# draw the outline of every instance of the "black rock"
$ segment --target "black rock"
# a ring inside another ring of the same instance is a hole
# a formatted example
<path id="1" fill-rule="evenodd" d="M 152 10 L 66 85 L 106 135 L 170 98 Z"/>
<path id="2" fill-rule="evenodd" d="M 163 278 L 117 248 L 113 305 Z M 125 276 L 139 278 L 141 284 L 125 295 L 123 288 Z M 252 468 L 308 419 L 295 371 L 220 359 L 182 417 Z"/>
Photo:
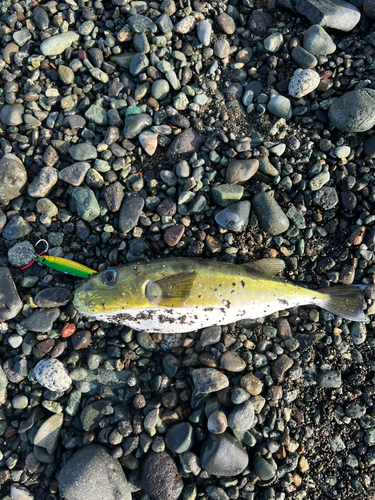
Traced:
<path id="1" fill-rule="evenodd" d="M 34 301 L 37 306 L 43 308 L 51 308 L 63 306 L 70 302 L 72 299 L 72 295 L 67 289 L 60 287 L 53 288 L 46 288 L 42 290 L 35 296 Z"/>
<path id="2" fill-rule="evenodd" d="M 144 200 L 140 197 L 129 197 L 123 202 L 120 213 L 119 218 L 119 225 L 121 233 L 127 233 L 136 226 L 137 223 L 144 205 Z"/>

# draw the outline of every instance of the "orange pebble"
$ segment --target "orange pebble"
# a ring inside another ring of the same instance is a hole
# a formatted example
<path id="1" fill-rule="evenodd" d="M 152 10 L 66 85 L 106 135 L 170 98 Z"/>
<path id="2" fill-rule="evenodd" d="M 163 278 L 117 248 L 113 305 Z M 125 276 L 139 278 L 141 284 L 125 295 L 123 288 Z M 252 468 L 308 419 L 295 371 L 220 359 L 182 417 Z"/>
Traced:
<path id="1" fill-rule="evenodd" d="M 66 323 L 64 327 L 62 328 L 61 335 L 62 338 L 67 338 L 74 334 L 76 330 L 76 326 L 75 325 L 70 323 Z"/>

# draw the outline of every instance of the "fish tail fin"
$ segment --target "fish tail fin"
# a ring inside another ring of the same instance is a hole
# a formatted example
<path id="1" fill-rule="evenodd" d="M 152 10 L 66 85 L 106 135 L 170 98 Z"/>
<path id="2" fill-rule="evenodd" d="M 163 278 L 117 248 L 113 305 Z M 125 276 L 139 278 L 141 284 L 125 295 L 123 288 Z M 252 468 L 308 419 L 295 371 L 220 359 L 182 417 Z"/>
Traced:
<path id="1" fill-rule="evenodd" d="M 345 286 L 337 286 L 318 290 L 323 296 L 316 299 L 316 304 L 326 310 L 336 315 L 352 321 L 362 322 L 367 320 L 363 310 L 363 299 L 362 290 L 366 287 L 361 285 L 349 285 Z"/>

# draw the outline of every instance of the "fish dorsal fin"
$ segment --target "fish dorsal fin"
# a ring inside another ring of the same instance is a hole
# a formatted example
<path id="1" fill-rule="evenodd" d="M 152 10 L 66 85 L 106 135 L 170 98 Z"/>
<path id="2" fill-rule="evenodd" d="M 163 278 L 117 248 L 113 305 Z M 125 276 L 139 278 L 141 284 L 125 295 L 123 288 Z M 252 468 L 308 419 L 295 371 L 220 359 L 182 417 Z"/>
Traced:
<path id="1" fill-rule="evenodd" d="M 190 296 L 190 293 L 196 277 L 196 272 L 188 272 L 186 273 L 181 273 L 169 276 L 156 281 L 151 281 L 146 284 L 145 294 L 147 299 L 153 306 L 170 307 L 182 307 Z"/>
<path id="2" fill-rule="evenodd" d="M 266 258 L 257 261 L 244 264 L 243 265 L 248 271 L 255 272 L 270 277 L 274 277 L 285 269 L 285 263 L 283 260 L 274 258 Z"/>

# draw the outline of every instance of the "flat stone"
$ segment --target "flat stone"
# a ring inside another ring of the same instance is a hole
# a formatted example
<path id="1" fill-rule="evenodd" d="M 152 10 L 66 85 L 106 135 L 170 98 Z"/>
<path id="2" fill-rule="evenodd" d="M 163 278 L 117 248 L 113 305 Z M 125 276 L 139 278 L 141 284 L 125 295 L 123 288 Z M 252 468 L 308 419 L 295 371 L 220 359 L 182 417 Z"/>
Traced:
<path id="1" fill-rule="evenodd" d="M 47 358 L 49 359 L 44 359 L 38 362 L 34 369 L 34 373 L 37 380 L 42 386 L 52 391 L 63 392 L 70 388 L 72 382 L 70 377 L 67 371 L 61 361 L 51 358 Z"/>
<path id="2" fill-rule="evenodd" d="M 216 19 L 217 24 L 220 30 L 229 35 L 231 35 L 235 32 L 236 28 L 235 23 L 232 17 L 225 13 L 221 13 Z"/>
<path id="3" fill-rule="evenodd" d="M 303 39 L 303 48 L 311 54 L 315 56 L 324 55 L 328 55 L 336 51 L 336 46 L 331 37 L 320 25 L 316 24 L 307 29 Z"/>
<path id="4" fill-rule="evenodd" d="M 130 16 L 127 20 L 131 28 L 134 33 L 157 33 L 157 27 L 155 23 L 149 18 L 142 15 L 137 14 Z"/>
<path id="5" fill-rule="evenodd" d="M 170 247 L 173 247 L 177 245 L 181 239 L 185 231 L 185 227 L 181 224 L 177 224 L 167 229 L 164 234 L 164 240 L 166 244 Z"/>
<path id="6" fill-rule="evenodd" d="M 69 47 L 75 42 L 79 40 L 80 35 L 72 31 L 68 31 L 48 38 L 41 43 L 40 48 L 41 53 L 45 56 L 56 56 L 61 54 Z"/>
<path id="7" fill-rule="evenodd" d="M 114 182 L 107 187 L 104 195 L 108 208 L 113 212 L 117 212 L 121 208 L 121 204 L 124 196 L 124 191 L 123 187 L 120 182 Z"/>
<path id="8" fill-rule="evenodd" d="M 151 451 L 143 458 L 141 469 L 141 484 L 143 489 L 152 500 L 177 500 L 183 490 L 184 484 L 178 472 L 177 466 L 171 457 L 167 452 L 157 452 Z"/>
<path id="9" fill-rule="evenodd" d="M 242 198 L 244 191 L 244 187 L 236 184 L 223 184 L 216 186 L 211 189 L 211 197 L 214 203 L 222 207 L 228 207 L 238 202 Z"/>
<path id="10" fill-rule="evenodd" d="M 313 198 L 314 203 L 320 207 L 325 210 L 330 210 L 334 208 L 339 202 L 338 195 L 336 189 L 332 187 L 327 187 L 325 186 L 320 189 L 314 193 Z"/>
<path id="11" fill-rule="evenodd" d="M 210 474 L 217 476 L 237 476 L 246 468 L 249 462 L 249 457 L 245 449 L 236 438 L 226 432 L 216 435 L 209 432 L 206 437 L 201 446 L 200 458 L 203 469 Z"/>
<path id="12" fill-rule="evenodd" d="M 364 132 L 372 128 L 375 124 L 375 90 L 366 88 L 364 89 L 357 89 L 346 93 L 334 101 L 329 108 L 328 115 L 331 124 L 343 132 Z"/>
<path id="13" fill-rule="evenodd" d="M 127 233 L 137 225 L 142 210 L 144 205 L 144 198 L 138 197 L 129 197 L 125 199 L 122 205 L 119 217 L 119 226 L 121 233 Z"/>
<path id="14" fill-rule="evenodd" d="M 182 34 L 186 34 L 193 30 L 193 29 L 195 25 L 195 19 L 194 17 L 189 15 L 182 19 L 174 26 L 174 30 L 178 33 Z"/>
<path id="15" fill-rule="evenodd" d="M 89 107 L 85 113 L 85 117 L 89 122 L 94 123 L 97 125 L 103 126 L 108 125 L 108 115 L 106 110 L 100 106 L 96 105 L 93 105 Z"/>
<path id="16" fill-rule="evenodd" d="M 11 126 L 17 126 L 23 123 L 24 108 L 22 104 L 7 104 L 3 106 L 0 112 L 0 120 L 4 125 Z"/>
<path id="17" fill-rule="evenodd" d="M 25 328 L 34 332 L 47 333 L 52 329 L 54 321 L 59 317 L 60 313 L 59 308 L 54 308 L 50 309 L 39 309 L 35 310 L 31 315 L 21 321 L 21 325 Z"/>
<path id="18" fill-rule="evenodd" d="M 275 53 L 279 51 L 284 43 L 284 39 L 281 33 L 277 32 L 275 32 L 266 37 L 264 41 L 263 40 L 264 48 L 265 48 L 267 52 Z"/>
<path id="19" fill-rule="evenodd" d="M 33 12 L 33 17 L 34 21 L 38 28 L 42 31 L 48 28 L 49 26 L 49 17 L 45 9 L 41 8 L 36 8 Z"/>
<path id="20" fill-rule="evenodd" d="M 275 466 L 264 458 L 258 453 L 255 453 L 253 460 L 253 466 L 258 477 L 263 481 L 268 481 L 274 478 L 276 474 L 277 470 Z"/>
<path id="21" fill-rule="evenodd" d="M 199 21 L 199 22 L 197 26 L 197 31 L 198 37 L 203 46 L 209 46 L 210 44 L 212 29 L 211 23 L 209 23 L 206 19 Z"/>
<path id="22" fill-rule="evenodd" d="M 232 351 L 225 351 L 220 358 L 220 365 L 224 370 L 235 373 L 240 372 L 244 370 L 246 366 L 245 362 L 239 355 Z"/>
<path id="23" fill-rule="evenodd" d="M 251 206 L 249 201 L 242 201 L 224 209 L 215 216 L 215 220 L 219 226 L 232 231 L 236 232 L 240 232 L 249 221 L 250 210 Z"/>
<path id="24" fill-rule="evenodd" d="M 228 57 L 230 52 L 230 47 L 229 42 L 225 39 L 220 39 L 215 42 L 214 47 L 214 54 L 221 59 Z"/>
<path id="25" fill-rule="evenodd" d="M 205 137 L 197 132 L 193 128 L 189 128 L 184 130 L 179 134 L 176 137 L 170 146 L 166 154 L 167 157 L 180 156 L 183 158 L 188 158 L 195 152 L 199 151 L 203 145 L 205 141 Z"/>
<path id="26" fill-rule="evenodd" d="M 260 394 L 261 394 L 263 388 L 263 384 L 261 380 L 256 377 L 252 374 L 246 374 L 241 378 L 240 383 L 241 387 L 249 394 L 252 396 L 256 396 Z"/>
<path id="27" fill-rule="evenodd" d="M 74 82 L 74 78 L 75 76 L 73 71 L 68 67 L 63 65 L 59 65 L 58 69 L 58 73 L 61 80 L 64 84 L 69 85 L 73 83 Z"/>
<path id="28" fill-rule="evenodd" d="M 9 201 L 19 196 L 24 190 L 27 180 L 27 175 L 23 164 L 19 158 L 13 154 L 6 154 L 0 161 L 0 200 L 4 202 Z"/>
<path id="29" fill-rule="evenodd" d="M 111 457 L 106 448 L 100 445 L 93 445 L 85 446 L 77 451 L 67 462 L 59 474 L 58 478 L 60 494 L 67 500 L 131 500 L 132 496 L 130 490 L 126 477 L 118 460 Z"/>
<path id="30" fill-rule="evenodd" d="M 258 219 L 261 229 L 274 236 L 281 234 L 289 229 L 289 220 L 274 198 L 272 192 L 257 193 L 253 198 L 253 207 Z"/>
<path id="31" fill-rule="evenodd" d="M 145 130 L 139 134 L 138 138 L 141 145 L 145 151 L 149 156 L 152 156 L 156 151 L 158 143 L 158 134 L 149 130 Z"/>
<path id="32" fill-rule="evenodd" d="M 13 63 L 15 54 L 19 52 L 19 47 L 16 43 L 12 42 L 9 42 L 3 49 L 3 57 L 4 61 L 8 64 L 12 64 Z"/>
<path id="33" fill-rule="evenodd" d="M 360 11 L 353 5 L 343 0 L 300 0 L 294 3 L 294 6 L 298 13 L 303 14 L 312 24 L 319 24 L 324 27 L 335 29 L 342 31 L 351 31 L 359 22 L 361 15 Z"/>
<path id="34" fill-rule="evenodd" d="M 23 306 L 22 301 L 19 296 L 10 271 L 7 267 L 0 267 L 0 319 L 3 321 L 7 321 L 15 317 L 21 310 Z"/>
<path id="35" fill-rule="evenodd" d="M 293 359 L 286 355 L 287 354 L 283 354 L 277 358 L 272 364 L 272 376 L 276 381 L 277 382 L 281 382 L 284 378 L 286 373 L 293 365 Z"/>

